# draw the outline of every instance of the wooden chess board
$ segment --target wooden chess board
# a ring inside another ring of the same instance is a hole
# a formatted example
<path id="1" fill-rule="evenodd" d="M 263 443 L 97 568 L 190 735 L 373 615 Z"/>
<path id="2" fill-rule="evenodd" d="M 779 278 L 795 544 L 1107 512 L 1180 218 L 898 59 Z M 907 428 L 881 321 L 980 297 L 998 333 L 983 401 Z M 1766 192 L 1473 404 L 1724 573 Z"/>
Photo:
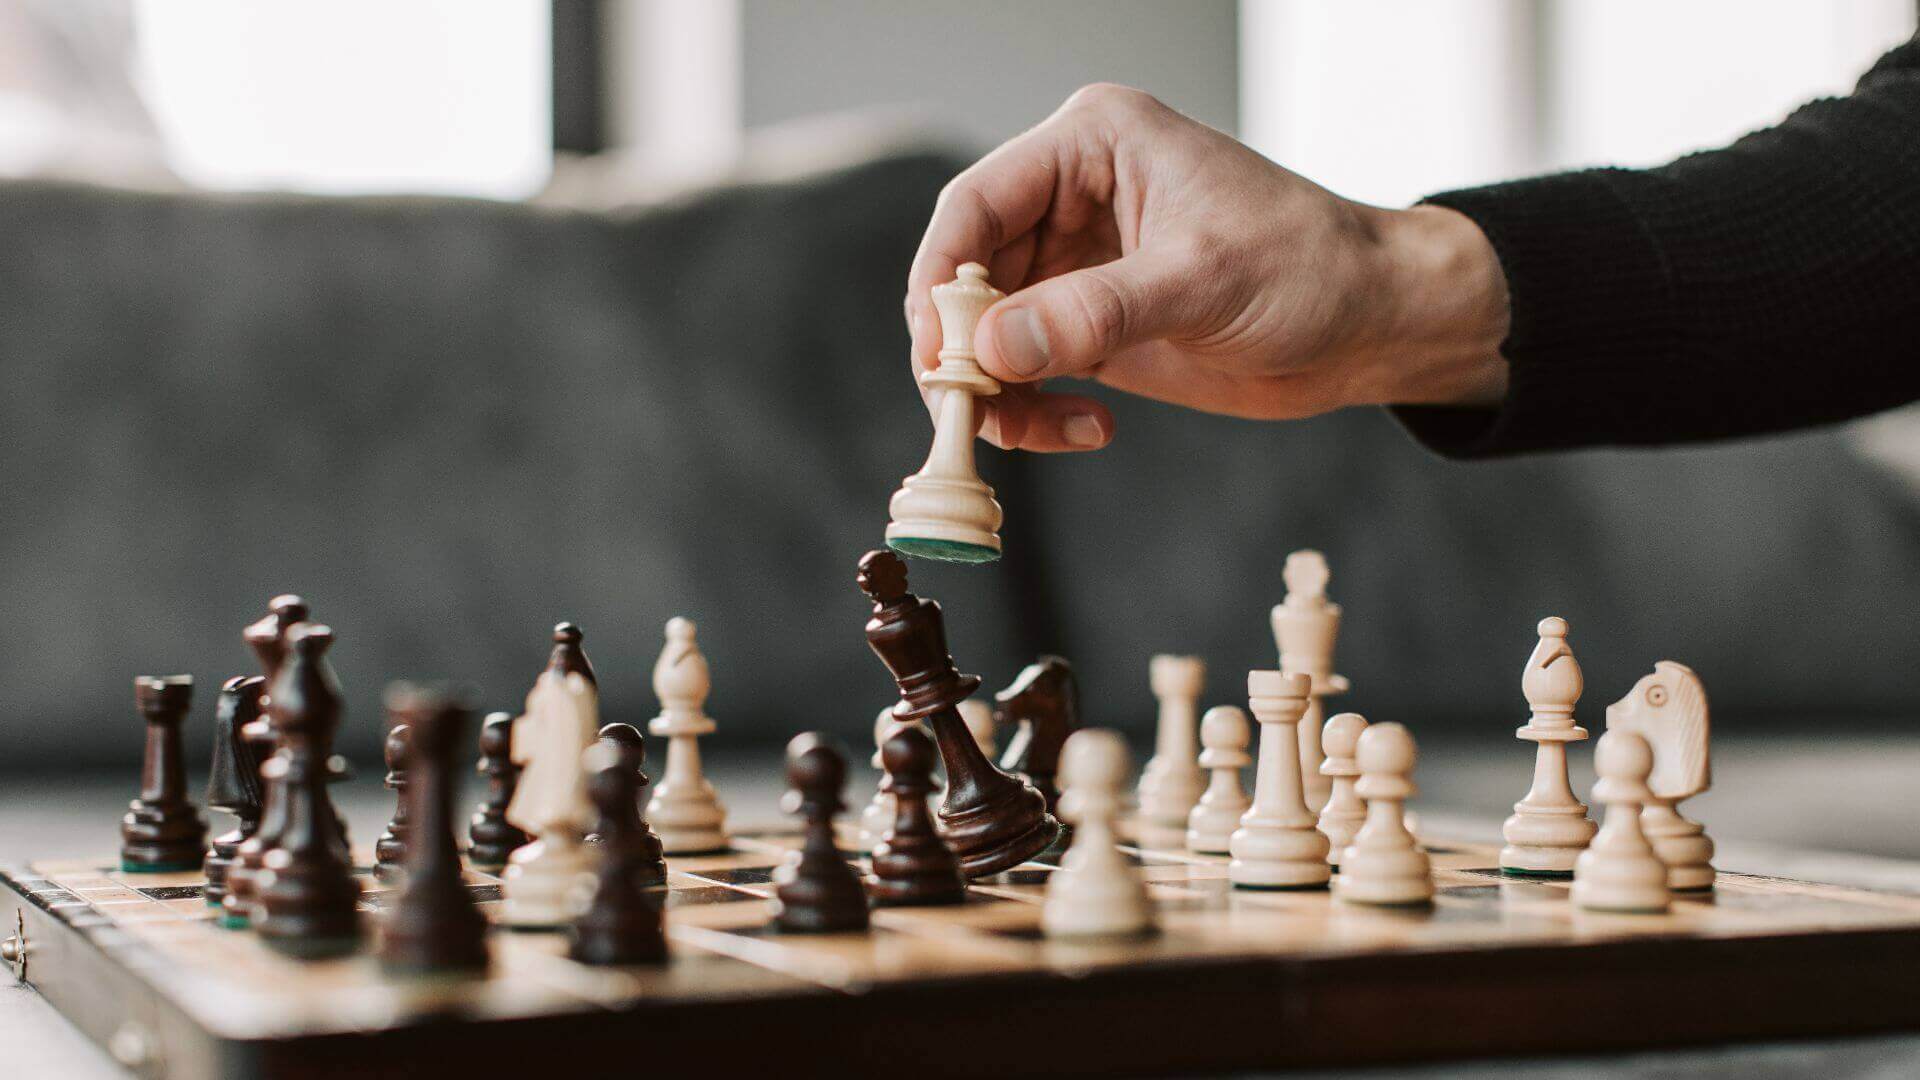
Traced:
<path id="1" fill-rule="evenodd" d="M 1338 903 L 1325 892 L 1249 892 L 1228 887 L 1224 858 L 1134 847 L 1161 914 L 1162 932 L 1145 940 L 1081 943 L 1046 940 L 1038 923 L 1049 862 L 1035 862 L 975 885 L 961 907 L 877 909 L 870 934 L 807 936 L 770 931 L 771 872 L 798 837 L 755 832 L 725 855 L 672 858 L 668 900 L 672 962 L 664 968 L 594 969 L 567 961 L 561 934 L 496 931 L 493 970 L 484 978 L 387 978 L 370 955 L 304 964 L 270 952 L 249 933 L 219 928 L 195 874 L 121 874 L 109 860 L 45 861 L 0 872 L 0 916 L 27 941 L 15 971 L 137 1075 L 184 1077 L 400 1076 L 545 1064 L 581 1077 L 643 1066 L 781 1070 L 790 1074 L 1039 1075 L 1170 1072 L 1636 1047 L 1920 1027 L 1920 898 L 1724 872 L 1714 893 L 1680 899 L 1665 916 L 1601 915 L 1572 908 L 1565 883 L 1501 878 L 1490 846 L 1430 841 L 1439 895 L 1431 910 L 1370 909 Z M 484 907 L 498 903 L 499 880 L 472 873 L 469 884 Z M 364 908 L 377 912 L 385 893 L 369 874 Z"/>

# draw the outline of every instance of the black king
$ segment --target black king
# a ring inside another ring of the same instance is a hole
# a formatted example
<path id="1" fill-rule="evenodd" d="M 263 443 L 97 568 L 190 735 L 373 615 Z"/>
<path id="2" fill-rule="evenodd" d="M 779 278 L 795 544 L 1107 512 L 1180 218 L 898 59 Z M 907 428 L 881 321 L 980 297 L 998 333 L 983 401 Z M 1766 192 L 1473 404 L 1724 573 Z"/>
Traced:
<path id="1" fill-rule="evenodd" d="M 1003 872 L 1039 854 L 1059 836 L 1061 824 L 1047 812 L 1043 796 L 1029 783 L 1000 771 L 986 758 L 955 708 L 980 686 L 979 677 L 960 673 L 948 651 L 940 605 L 907 592 L 906 564 L 891 551 L 875 550 L 861 557 L 856 581 L 875 606 L 865 629 L 870 646 L 891 671 L 903 698 L 892 710 L 898 721 L 926 721 L 936 739 L 948 778 L 946 797 L 938 812 L 944 835 L 970 879 Z"/>

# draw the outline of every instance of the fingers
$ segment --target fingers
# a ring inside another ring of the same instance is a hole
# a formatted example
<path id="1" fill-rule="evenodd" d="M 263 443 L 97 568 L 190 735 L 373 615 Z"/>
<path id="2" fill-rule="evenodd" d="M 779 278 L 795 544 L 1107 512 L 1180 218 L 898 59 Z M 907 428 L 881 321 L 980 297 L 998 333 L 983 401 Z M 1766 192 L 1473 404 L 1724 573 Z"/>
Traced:
<path id="1" fill-rule="evenodd" d="M 1058 169 L 1055 138 L 1044 129 L 1035 129 L 1001 146 L 951 181 L 941 194 L 909 273 L 906 305 L 913 338 L 913 355 L 927 366 L 936 366 L 939 343 L 938 317 L 930 302 L 931 286 L 954 279 L 960 265 L 969 261 L 989 266 L 993 283 L 1016 288 L 1031 260 L 1033 239 L 1028 234 L 1045 216 L 1054 198 Z M 1018 250 L 1002 253 L 1011 244 Z"/>
<path id="2" fill-rule="evenodd" d="M 1054 377 L 1088 375 L 1106 361 L 1135 346 L 1196 331 L 1206 277 L 1183 255 L 1166 249 L 1142 250 L 1116 261 L 1067 273 L 1038 283 L 993 306 L 983 317 L 975 341 L 983 369 L 1002 382 L 1031 382 Z"/>
<path id="3" fill-rule="evenodd" d="M 1114 431 L 1114 418 L 1106 406 L 1094 399 L 1080 395 L 1041 392 L 1032 386 L 1009 385 L 1002 393 L 982 400 L 981 436 L 1000 448 L 1052 453 L 1101 449 L 1111 441 Z"/>

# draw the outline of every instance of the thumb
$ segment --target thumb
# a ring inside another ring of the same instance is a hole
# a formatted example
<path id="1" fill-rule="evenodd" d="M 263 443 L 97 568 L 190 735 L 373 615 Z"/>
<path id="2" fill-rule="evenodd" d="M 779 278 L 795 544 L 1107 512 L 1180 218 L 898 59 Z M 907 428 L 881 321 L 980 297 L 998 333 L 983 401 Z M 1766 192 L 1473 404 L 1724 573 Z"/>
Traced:
<path id="1" fill-rule="evenodd" d="M 983 317 L 975 341 L 982 368 L 1001 381 L 1026 382 L 1059 376 L 1080 376 L 1129 347 L 1180 333 L 1192 306 L 1193 275 L 1167 256 L 1138 251 L 1124 258 L 1041 281 L 994 305 Z"/>

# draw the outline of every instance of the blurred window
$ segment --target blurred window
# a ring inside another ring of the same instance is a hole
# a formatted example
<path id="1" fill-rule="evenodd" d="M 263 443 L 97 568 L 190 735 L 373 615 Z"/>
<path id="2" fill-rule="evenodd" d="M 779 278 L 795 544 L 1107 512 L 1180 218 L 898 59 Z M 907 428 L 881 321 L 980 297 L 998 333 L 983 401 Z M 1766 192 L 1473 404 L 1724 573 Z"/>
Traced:
<path id="1" fill-rule="evenodd" d="M 417 192 L 512 198 L 531 194 L 544 184 L 552 168 L 550 55 L 551 11 L 549 0 L 277 0 L 266 4 L 254 0 L 135 0 L 140 82 L 165 138 L 169 163 L 189 183 L 219 189 L 272 189 L 330 193 Z"/>
<path id="2" fill-rule="evenodd" d="M 1915 0 L 1241 0 L 1242 136 L 1252 147 L 1343 195 L 1383 205 L 1404 205 L 1435 191 L 1585 164 L 1649 165 L 1715 145 L 1778 120 L 1806 99 L 1846 92 L 1877 56 L 1915 32 Z"/>

